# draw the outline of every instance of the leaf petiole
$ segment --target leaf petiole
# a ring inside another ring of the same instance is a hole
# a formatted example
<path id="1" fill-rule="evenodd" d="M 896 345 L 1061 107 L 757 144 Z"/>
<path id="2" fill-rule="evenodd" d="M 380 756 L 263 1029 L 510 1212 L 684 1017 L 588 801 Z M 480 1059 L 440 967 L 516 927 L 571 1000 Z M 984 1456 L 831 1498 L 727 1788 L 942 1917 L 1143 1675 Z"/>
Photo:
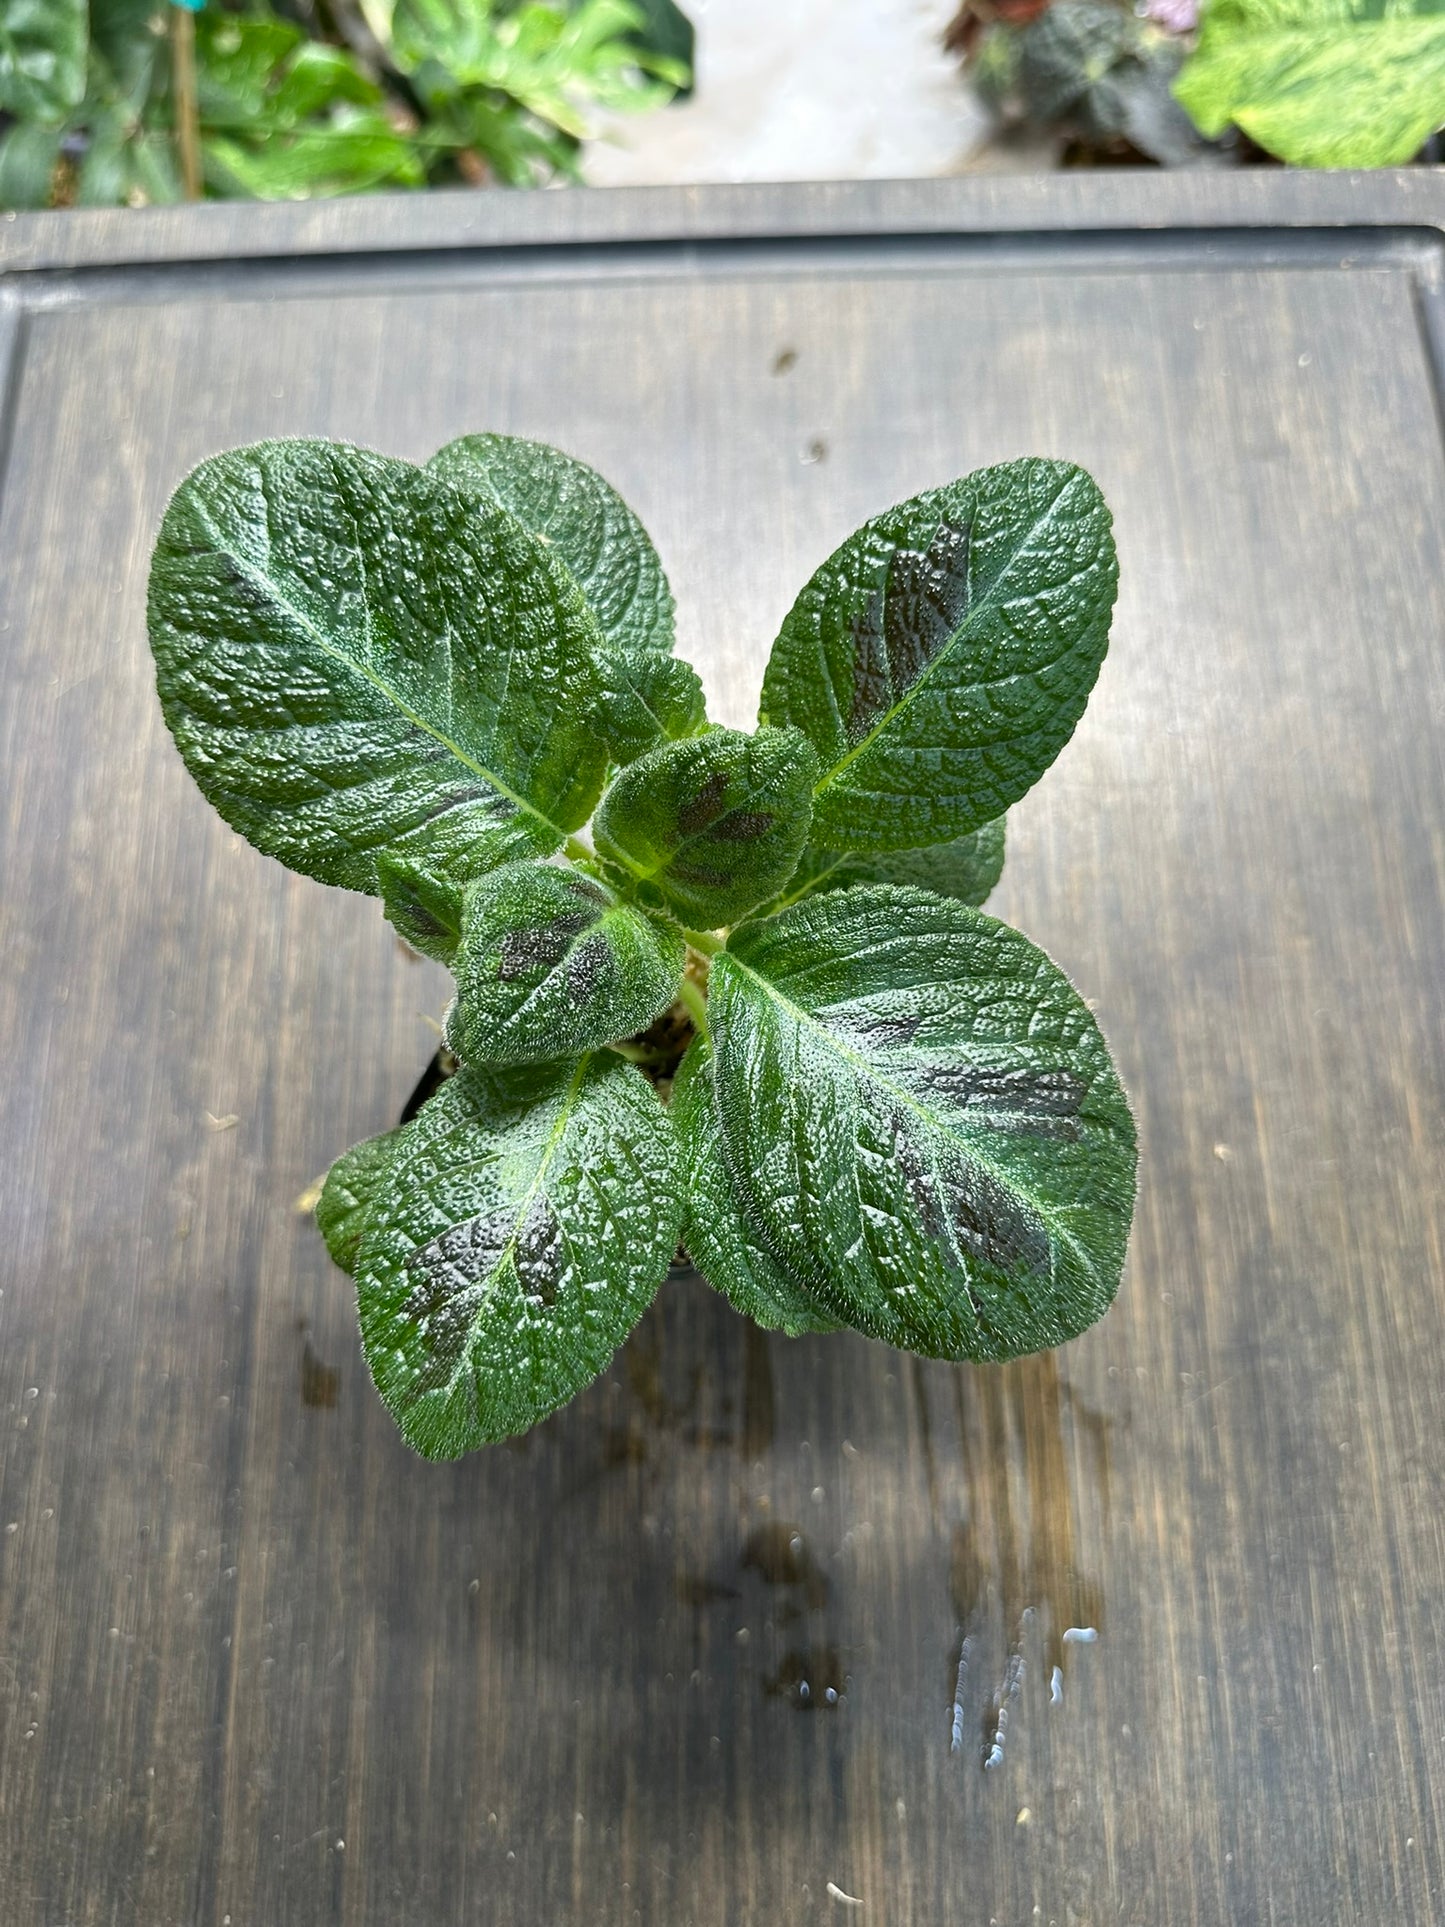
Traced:
<path id="1" fill-rule="evenodd" d="M 709 933 L 696 931 L 684 927 L 682 933 L 687 944 L 691 949 L 705 957 L 710 958 L 718 954 L 724 947 L 723 940 Z"/>
<path id="2" fill-rule="evenodd" d="M 678 991 L 678 1000 L 688 1012 L 698 1033 L 705 1036 L 709 1034 L 706 999 L 700 987 L 689 977 L 684 977 Z"/>

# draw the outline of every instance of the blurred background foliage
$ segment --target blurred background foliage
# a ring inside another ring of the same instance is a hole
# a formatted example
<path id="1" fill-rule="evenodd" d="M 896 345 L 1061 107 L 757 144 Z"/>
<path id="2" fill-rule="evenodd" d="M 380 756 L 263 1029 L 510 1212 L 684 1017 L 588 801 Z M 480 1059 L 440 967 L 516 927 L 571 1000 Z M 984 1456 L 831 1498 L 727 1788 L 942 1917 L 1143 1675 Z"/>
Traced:
<path id="1" fill-rule="evenodd" d="M 1445 158 L 1445 0 L 951 0 L 835 0 L 806 12 L 779 0 L 707 0 L 708 84 L 691 108 L 622 135 L 622 121 L 691 91 L 694 28 L 672 0 L 0 0 L 0 206 L 140 205 L 197 196 L 291 198 L 446 185 L 539 185 L 580 178 L 584 143 L 598 134 L 612 142 L 597 170 L 618 180 L 617 154 L 651 148 L 638 179 L 800 178 L 853 171 L 873 151 L 903 158 L 897 172 L 1132 163 L 1218 167 L 1280 160 L 1310 166 L 1366 167 Z M 941 31 L 969 85 L 939 50 Z"/>
<path id="2" fill-rule="evenodd" d="M 692 26 L 672 0 L 213 0 L 193 12 L 158 0 L 0 0 L 0 206 L 23 207 L 168 203 L 198 191 L 213 197 L 295 198 L 455 183 L 537 185 L 578 175 L 578 156 L 595 112 L 636 112 L 658 107 L 691 84 Z M 195 129 L 198 179 L 187 180 L 183 135 L 188 122 Z"/>
<path id="3" fill-rule="evenodd" d="M 975 85 L 1004 121 L 1057 133 L 1064 162 L 1113 164 L 1141 159 L 1168 165 L 1226 165 L 1273 158 L 1306 166 L 1374 167 L 1438 158 L 1431 141 L 1445 121 L 1445 0 L 963 0 L 946 34 L 946 44 L 962 56 Z"/>

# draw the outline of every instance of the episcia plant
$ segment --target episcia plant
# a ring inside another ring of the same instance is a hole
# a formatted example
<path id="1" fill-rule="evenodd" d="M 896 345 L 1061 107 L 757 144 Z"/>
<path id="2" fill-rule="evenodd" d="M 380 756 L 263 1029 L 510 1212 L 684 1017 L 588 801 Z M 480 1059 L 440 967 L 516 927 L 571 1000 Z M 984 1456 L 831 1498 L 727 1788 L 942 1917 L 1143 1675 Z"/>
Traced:
<path id="1" fill-rule="evenodd" d="M 206 460 L 172 496 L 152 559 L 148 614 L 161 706 L 188 769 L 224 819 L 264 852 L 319 881 L 374 894 L 402 937 L 455 975 L 445 1038 L 457 1066 L 410 1121 L 354 1147 L 331 1167 L 316 1213 L 331 1256 L 356 1279 L 363 1347 L 377 1388 L 412 1447 L 439 1460 L 528 1429 L 597 1377 L 659 1290 L 680 1250 L 741 1313 L 790 1335 L 848 1327 L 927 1356 L 994 1361 L 1060 1344 L 1100 1318 L 1117 1291 L 1133 1208 L 1137 1146 L 1129 1107 L 1096 1022 L 1062 972 L 1029 939 L 978 909 L 1003 867 L 1003 817 L 1069 741 L 1104 658 L 1117 575 L 1109 512 L 1089 475 L 1063 461 L 1015 460 L 919 495 L 866 523 L 817 569 L 784 621 L 767 667 L 755 734 L 709 725 L 698 676 L 673 654 L 674 599 L 637 518 L 592 469 L 540 443 L 480 434 L 455 441 L 421 467 L 330 441 L 267 441 Z"/>

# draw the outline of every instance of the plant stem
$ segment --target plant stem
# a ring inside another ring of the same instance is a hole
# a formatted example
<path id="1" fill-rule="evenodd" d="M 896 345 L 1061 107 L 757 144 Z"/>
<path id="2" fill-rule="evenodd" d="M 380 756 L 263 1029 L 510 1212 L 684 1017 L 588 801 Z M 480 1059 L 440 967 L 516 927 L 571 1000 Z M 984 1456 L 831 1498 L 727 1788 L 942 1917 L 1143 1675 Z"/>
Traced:
<path id="1" fill-rule="evenodd" d="M 709 1034 L 706 999 L 700 987 L 689 977 L 684 976 L 678 991 L 678 999 L 688 1012 L 698 1033 L 704 1036 Z"/>
<path id="2" fill-rule="evenodd" d="M 656 1053 L 646 1048 L 620 1041 L 615 1041 L 606 1046 L 633 1064 L 643 1065 L 656 1061 Z"/>
<path id="3" fill-rule="evenodd" d="M 171 9 L 172 46 L 175 117 L 183 191 L 187 201 L 200 201 L 202 190 L 196 75 L 194 14 L 187 5 L 174 4 Z"/>
<path id="4" fill-rule="evenodd" d="M 723 941 L 712 934 L 684 928 L 682 933 L 688 946 L 704 957 L 711 958 L 723 949 Z"/>

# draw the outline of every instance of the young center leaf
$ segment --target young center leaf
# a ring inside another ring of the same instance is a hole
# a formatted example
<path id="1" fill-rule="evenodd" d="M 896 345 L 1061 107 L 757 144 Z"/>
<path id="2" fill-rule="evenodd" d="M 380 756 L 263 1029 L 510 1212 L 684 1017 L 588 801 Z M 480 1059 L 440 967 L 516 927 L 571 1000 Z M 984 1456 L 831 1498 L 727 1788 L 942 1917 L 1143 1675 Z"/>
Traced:
<path id="1" fill-rule="evenodd" d="M 430 459 L 428 470 L 510 513 L 548 546 L 571 575 L 596 620 L 601 639 L 597 663 L 604 694 L 598 718 L 617 762 L 628 763 L 660 741 L 695 735 L 705 724 L 702 684 L 688 664 L 674 658 L 674 601 L 657 553 L 637 517 L 607 481 L 586 464 L 546 444 L 499 434 L 473 434 L 456 439 Z"/>
<path id="2" fill-rule="evenodd" d="M 572 1056 L 638 1034 L 673 1001 L 682 978 L 685 946 L 676 927 L 629 904 L 606 884 L 575 869 L 529 862 L 504 865 L 470 885 L 464 898 L 462 938 L 452 961 L 458 991 L 445 1029 L 449 1046 L 464 1063 L 532 1063 Z"/>
<path id="3" fill-rule="evenodd" d="M 189 770 L 222 817 L 266 853 L 321 881 L 376 892 L 378 854 L 386 849 L 422 858 L 434 873 L 466 873 L 526 852 L 548 853 L 588 817 L 605 773 L 606 750 L 589 718 L 596 704 L 595 628 L 568 573 L 511 517 L 406 464 L 345 445 L 305 440 L 256 444 L 208 459 L 175 491 L 162 524 L 150 574 L 149 617 L 162 709 Z"/>
<path id="4" fill-rule="evenodd" d="M 824 849 L 886 851 L 948 842 L 999 816 L 1037 780 L 1073 734 L 1106 651 L 1118 571 L 1108 510 L 1089 475 L 1069 463 L 1028 458 L 985 470 L 901 504 L 859 528 L 816 572 L 784 621 L 765 675 L 760 718 L 804 729 L 818 751 L 822 769 L 814 787 L 812 842 Z"/>
<path id="5" fill-rule="evenodd" d="M 778 910 L 809 895 L 866 884 L 910 884 L 978 907 L 986 900 L 1002 874 L 1005 856 L 1005 818 L 999 818 L 960 838 L 944 844 L 878 855 L 821 850 L 809 845 L 785 890 L 769 909 Z"/>
<path id="6" fill-rule="evenodd" d="M 330 1166 L 314 1214 L 331 1259 L 348 1275 L 354 1275 L 360 1244 L 374 1202 L 385 1182 L 405 1127 L 400 1127 L 354 1145 Z"/>
<path id="7" fill-rule="evenodd" d="M 1125 1255 L 1135 1184 L 1135 1130 L 1099 1027 L 1061 971 L 1025 937 L 978 911 L 913 888 L 884 887 L 825 893 L 735 932 L 712 966 L 710 994 L 717 1098 L 728 1167 L 778 1259 L 842 1320 L 886 1341 L 930 1356 L 997 1360 L 1054 1346 L 1088 1327 L 1113 1301 Z"/>
<path id="8" fill-rule="evenodd" d="M 766 1244 L 747 1215 L 726 1166 L 714 1098 L 711 1048 L 707 1038 L 699 1034 L 693 1041 L 674 1080 L 669 1109 L 676 1130 L 688 1193 L 682 1240 L 698 1271 L 740 1311 L 764 1328 L 781 1330 L 790 1336 L 837 1329 L 839 1321 L 786 1268 Z"/>
<path id="9" fill-rule="evenodd" d="M 805 736 L 792 729 L 764 729 L 753 735 L 718 728 L 692 741 L 663 745 L 618 775 L 602 800 L 592 830 L 598 853 L 618 869 L 645 900 L 667 904 L 688 926 L 712 929 L 730 923 L 778 892 L 791 876 L 806 841 L 817 760 Z"/>
<path id="10" fill-rule="evenodd" d="M 486 1073 L 467 1068 L 448 1081 L 405 1130 L 363 1238 L 356 1273 L 363 1344 L 375 1384 L 409 1442 L 427 1458 L 445 1459 L 527 1430 L 596 1378 L 651 1301 L 674 1255 L 682 1217 L 681 1177 L 673 1127 L 646 1078 L 609 1052 L 559 1067 Z"/>

